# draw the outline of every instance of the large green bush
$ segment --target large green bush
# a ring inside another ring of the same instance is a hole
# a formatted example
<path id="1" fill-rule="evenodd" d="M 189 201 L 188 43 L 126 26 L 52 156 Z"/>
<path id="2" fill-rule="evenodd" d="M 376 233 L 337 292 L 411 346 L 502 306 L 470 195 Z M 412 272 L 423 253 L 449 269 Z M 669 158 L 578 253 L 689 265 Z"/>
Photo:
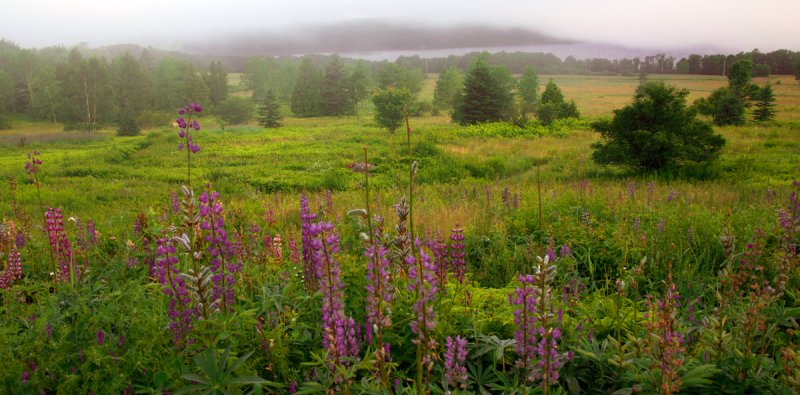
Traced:
<path id="1" fill-rule="evenodd" d="M 593 159 L 600 164 L 617 164 L 641 170 L 657 170 L 680 166 L 695 162 L 706 162 L 714 159 L 725 142 L 723 137 L 714 133 L 710 125 L 696 118 L 696 111 L 686 107 L 687 89 L 680 90 L 659 81 L 645 83 L 636 94 L 632 103 L 621 109 L 615 110 L 613 119 L 595 122 L 591 126 L 601 134 L 604 140 L 593 145 Z"/>

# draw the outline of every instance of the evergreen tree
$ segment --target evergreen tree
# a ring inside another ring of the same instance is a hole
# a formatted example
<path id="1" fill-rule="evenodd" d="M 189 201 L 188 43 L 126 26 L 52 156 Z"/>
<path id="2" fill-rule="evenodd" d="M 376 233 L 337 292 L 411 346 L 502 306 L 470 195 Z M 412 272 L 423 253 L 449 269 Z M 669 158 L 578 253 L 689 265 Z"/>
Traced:
<path id="1" fill-rule="evenodd" d="M 473 66 L 465 77 L 463 94 L 460 106 L 454 113 L 454 120 L 463 125 L 505 120 L 509 118 L 512 99 L 509 87 L 494 76 L 490 66 L 480 58 Z"/>
<path id="2" fill-rule="evenodd" d="M 551 79 L 546 86 L 537 109 L 537 116 L 544 125 L 549 125 L 556 120 L 567 118 L 577 118 L 580 116 L 574 101 L 566 102 L 562 92 L 558 86 Z"/>
<path id="3" fill-rule="evenodd" d="M 645 84 L 635 95 L 632 103 L 621 109 L 614 110 L 613 120 L 604 120 L 593 123 L 592 127 L 603 136 L 603 142 L 593 144 L 593 159 L 600 164 L 618 164 L 641 170 L 654 170 L 677 167 L 693 162 L 704 162 L 714 159 L 725 142 L 724 138 L 713 133 L 711 125 L 696 119 L 696 110 L 686 107 L 686 97 L 689 93 L 686 89 L 679 90 L 660 81 L 653 81 Z"/>
<path id="4" fill-rule="evenodd" d="M 733 63 L 728 70 L 728 87 L 732 93 L 736 95 L 746 102 L 750 97 L 754 91 L 754 85 L 751 83 L 753 71 L 752 63 L 748 60 L 741 60 Z"/>
<path id="5" fill-rule="evenodd" d="M 349 103 L 347 94 L 343 67 L 339 60 L 338 56 L 334 55 L 330 60 L 325 69 L 325 74 L 321 89 L 321 94 L 322 114 L 328 116 L 338 116 L 348 114 L 352 108 Z"/>
<path id="6" fill-rule="evenodd" d="M 209 72 L 203 76 L 205 84 L 208 89 L 208 94 L 209 104 L 211 107 L 215 107 L 227 99 L 228 95 L 228 90 L 227 75 L 224 70 L 221 61 L 212 61 L 209 67 Z"/>
<path id="7" fill-rule="evenodd" d="M 272 90 L 269 90 L 265 95 L 263 103 L 259 108 L 258 113 L 258 124 L 266 128 L 277 128 L 281 126 L 282 117 L 280 113 L 280 106 L 274 95 Z"/>
<path id="8" fill-rule="evenodd" d="M 319 116 L 321 113 L 321 75 L 309 57 L 305 57 L 301 63 L 291 102 L 291 109 L 294 114 L 301 117 L 308 117 Z"/>
<path id="9" fill-rule="evenodd" d="M 538 97 L 539 80 L 535 68 L 532 66 L 528 66 L 525 70 L 519 80 L 517 89 L 520 100 L 520 113 L 526 115 L 533 112 L 537 103 Z"/>
<path id="10" fill-rule="evenodd" d="M 756 121 L 767 121 L 772 120 L 775 116 L 776 112 L 774 108 L 775 96 L 771 85 L 768 83 L 767 85 L 759 89 L 755 96 L 756 101 L 755 106 L 756 108 L 753 113 L 753 119 Z"/>

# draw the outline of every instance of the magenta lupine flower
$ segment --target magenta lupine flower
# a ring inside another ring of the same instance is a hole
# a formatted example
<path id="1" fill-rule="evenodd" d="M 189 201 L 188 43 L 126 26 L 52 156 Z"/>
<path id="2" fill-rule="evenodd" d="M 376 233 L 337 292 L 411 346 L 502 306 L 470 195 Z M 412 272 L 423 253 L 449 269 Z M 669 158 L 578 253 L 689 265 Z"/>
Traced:
<path id="1" fill-rule="evenodd" d="M 104 342 L 105 334 L 103 330 L 102 329 L 97 332 L 97 343 L 102 346 Z"/>
<path id="2" fill-rule="evenodd" d="M 21 232 L 17 232 L 15 236 L 15 245 L 17 250 L 20 250 L 24 248 L 26 241 L 25 235 Z"/>
<path id="3" fill-rule="evenodd" d="M 51 338 L 52 336 L 52 327 L 50 323 L 48 321 L 45 326 L 45 332 L 48 338 Z"/>
<path id="4" fill-rule="evenodd" d="M 346 357 L 356 358 L 359 356 L 361 348 L 363 341 L 361 330 L 361 326 L 351 317 L 349 317 L 347 322 L 345 339 L 347 344 L 346 351 Z"/>
<path id="5" fill-rule="evenodd" d="M 451 230 L 450 241 L 451 239 L 450 248 L 450 262 L 454 276 L 459 283 L 463 283 L 466 271 L 465 251 L 465 245 L 463 242 L 464 238 L 463 231 L 458 222 L 455 227 Z"/>
<path id="6" fill-rule="evenodd" d="M 364 254 L 367 258 L 367 270 L 366 277 L 367 283 L 365 287 L 367 295 L 366 300 L 366 309 L 367 341 L 372 342 L 373 329 L 382 330 L 391 326 L 391 316 L 392 288 L 389 280 L 390 264 L 386 256 L 389 252 L 385 247 L 379 246 L 377 253 L 375 250 L 375 243 L 366 246 Z"/>
<path id="7" fill-rule="evenodd" d="M 230 304 L 235 302 L 234 285 L 236 280 L 234 276 L 240 269 L 240 265 L 236 259 L 236 252 L 229 239 L 225 227 L 222 203 L 218 200 L 219 193 L 211 190 L 209 185 L 199 198 L 201 222 L 200 227 L 204 234 L 204 238 L 208 245 L 208 251 L 211 257 L 209 268 L 213 274 L 212 279 L 214 284 L 212 290 L 212 299 L 221 301 L 222 309 L 227 309 Z"/>
<path id="8" fill-rule="evenodd" d="M 25 167 L 28 172 L 30 178 L 35 178 L 36 173 L 39 171 L 40 166 L 42 163 L 42 161 L 36 157 L 40 155 L 39 150 L 35 150 L 31 153 L 27 154 L 28 161 L 25 163 Z"/>
<path id="9" fill-rule="evenodd" d="M 79 280 L 80 276 L 80 270 L 75 264 L 71 248 L 70 243 L 64 230 L 63 216 L 60 208 L 48 208 L 45 215 L 50 247 L 55 257 L 58 264 L 58 268 L 57 279 L 62 282 L 68 282 L 72 277 L 72 272 L 74 271 L 75 280 Z"/>
<path id="10" fill-rule="evenodd" d="M 197 313 L 192 304 L 192 300 L 186 287 L 185 281 L 180 275 L 177 265 L 179 261 L 176 253 L 176 249 L 172 241 L 166 238 L 162 238 L 157 241 L 158 245 L 158 257 L 155 262 L 155 274 L 162 286 L 165 294 L 170 297 L 169 308 L 170 326 L 175 344 L 191 343 L 190 335 Z"/>
<path id="11" fill-rule="evenodd" d="M 446 385 L 453 388 L 459 388 L 462 390 L 466 390 L 467 373 L 465 365 L 467 354 L 467 340 L 458 336 L 454 339 L 449 336 L 446 338 L 444 360 L 444 374 L 443 378 Z"/>
<path id="12" fill-rule="evenodd" d="M 413 308 L 416 316 L 409 324 L 413 333 L 418 337 L 411 342 L 422 347 L 423 352 L 422 365 L 431 363 L 431 355 L 437 344 L 429 333 L 437 326 L 433 304 L 437 290 L 435 268 L 430 261 L 430 257 L 421 249 L 419 249 L 420 262 L 418 263 L 413 255 L 406 257 L 406 263 L 410 267 L 408 275 L 409 279 L 408 290 L 415 294 L 415 301 Z M 416 240 L 417 249 L 420 245 L 420 241 Z"/>
<path id="13" fill-rule="evenodd" d="M 550 262 L 555 262 L 556 258 L 556 256 L 554 240 L 552 237 L 548 237 L 548 244 L 546 250 L 546 255 L 548 258 Z"/>
<path id="14" fill-rule="evenodd" d="M 302 240 L 303 266 L 304 281 L 306 289 L 309 293 L 315 292 L 317 288 L 317 282 L 316 278 L 317 270 L 314 266 L 314 261 L 311 244 L 316 235 L 312 230 L 312 222 L 317 218 L 316 214 L 310 212 L 308 198 L 304 191 L 300 199 L 300 211 Z"/>

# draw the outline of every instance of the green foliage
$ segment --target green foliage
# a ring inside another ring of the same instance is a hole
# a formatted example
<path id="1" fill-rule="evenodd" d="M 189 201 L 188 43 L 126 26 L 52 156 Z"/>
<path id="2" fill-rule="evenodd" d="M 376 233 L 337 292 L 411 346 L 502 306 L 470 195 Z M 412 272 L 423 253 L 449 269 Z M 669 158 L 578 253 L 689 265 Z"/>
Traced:
<path id="1" fill-rule="evenodd" d="M 223 68 L 221 61 L 212 61 L 209 66 L 209 72 L 203 75 L 203 79 L 208 90 L 209 105 L 213 108 L 225 101 L 228 97 L 228 88 L 227 75 Z"/>
<path id="2" fill-rule="evenodd" d="M 500 80 L 496 72 L 484 61 L 478 60 L 468 72 L 464 80 L 463 94 L 458 107 L 453 115 L 453 120 L 463 125 L 468 125 L 485 122 L 493 122 L 505 120 L 511 117 L 512 99 L 510 88 L 505 81 Z"/>
<path id="3" fill-rule="evenodd" d="M 701 98 L 695 101 L 694 106 L 701 114 L 711 116 L 715 124 L 719 126 L 734 125 L 740 125 L 744 124 L 745 118 L 745 103 L 743 99 L 728 88 L 720 88 L 712 92 L 708 98 Z"/>
<path id="4" fill-rule="evenodd" d="M 282 117 L 280 113 L 280 106 L 271 90 L 267 92 L 267 93 L 262 104 L 258 110 L 258 124 L 266 128 L 276 128 L 281 126 Z"/>
<path id="5" fill-rule="evenodd" d="M 276 390 L 282 386 L 267 381 L 257 376 L 237 376 L 236 372 L 255 351 L 251 351 L 231 363 L 230 348 L 229 344 L 221 356 L 217 356 L 217 350 L 212 347 L 197 355 L 194 360 L 200 374 L 182 374 L 182 378 L 190 383 L 179 390 L 176 394 L 198 393 L 207 394 L 228 394 L 241 393 L 241 386 L 269 384 Z"/>
<path id="6" fill-rule="evenodd" d="M 729 85 L 728 86 L 732 93 L 745 100 L 749 97 L 752 92 L 752 87 L 751 82 L 753 74 L 753 67 L 752 62 L 745 60 L 741 60 L 730 65 L 727 76 Z"/>
<path id="7" fill-rule="evenodd" d="M 10 119 L 2 115 L 0 115 L 0 130 L 10 129 L 12 127 L 12 123 Z"/>
<path id="8" fill-rule="evenodd" d="M 194 67 L 191 63 L 170 58 L 164 58 L 158 65 L 155 70 L 156 92 L 157 101 L 156 104 L 157 108 L 167 111 L 176 111 L 176 109 L 188 102 L 204 103 L 208 102 L 209 91 L 204 82 L 202 77 L 196 71 Z"/>
<path id="9" fill-rule="evenodd" d="M 391 87 L 399 89 L 404 89 L 410 93 L 414 98 L 421 91 L 425 75 L 421 69 L 410 67 L 404 64 L 396 63 L 385 63 L 379 70 L 377 76 L 378 86 L 383 89 L 387 89 Z"/>
<path id="10" fill-rule="evenodd" d="M 593 159 L 602 164 L 618 164 L 641 170 L 657 170 L 681 166 L 693 162 L 706 162 L 715 158 L 725 142 L 724 138 L 713 133 L 711 126 L 697 119 L 695 111 L 686 107 L 686 97 L 689 91 L 676 89 L 661 82 L 649 82 L 644 85 L 642 90 L 634 96 L 633 103 L 621 109 L 614 110 L 614 119 L 595 122 L 592 126 L 606 141 L 593 144 Z"/>
<path id="11" fill-rule="evenodd" d="M 551 79 L 546 86 L 537 109 L 537 116 L 544 125 L 548 125 L 559 119 L 572 118 L 579 118 L 580 116 L 574 101 L 566 102 L 560 89 Z"/>
<path id="12" fill-rule="evenodd" d="M 463 75 L 457 68 L 451 67 L 442 72 L 436 82 L 434 92 L 433 105 L 438 110 L 452 110 L 457 101 L 457 96 L 462 95 L 463 83 Z"/>
<path id="13" fill-rule="evenodd" d="M 253 118 L 253 102 L 248 98 L 235 96 L 231 96 L 221 103 L 214 109 L 213 113 L 227 123 L 236 125 L 245 123 Z"/>
<path id="14" fill-rule="evenodd" d="M 520 112 L 526 114 L 531 113 L 535 110 L 538 98 L 538 93 L 539 83 L 538 76 L 534 67 L 532 66 L 527 67 L 517 83 L 517 91 L 520 98 Z"/>
<path id="15" fill-rule="evenodd" d="M 138 135 L 141 130 L 137 123 L 135 119 L 131 118 L 125 118 L 117 121 L 117 136 L 134 136 Z"/>
<path id="16" fill-rule="evenodd" d="M 372 101 L 375 107 L 375 113 L 374 118 L 377 125 L 388 130 L 393 133 L 402 125 L 404 121 L 405 111 L 412 105 L 413 97 L 411 93 L 404 89 L 390 87 L 376 93 L 373 97 Z"/>
<path id="17" fill-rule="evenodd" d="M 343 67 L 339 60 L 339 56 L 333 56 L 326 66 L 321 88 L 321 114 L 327 116 L 337 116 L 350 114 L 354 108 L 351 103 L 347 91 L 346 78 Z"/>
<path id="18" fill-rule="evenodd" d="M 291 103 L 291 109 L 294 114 L 301 117 L 311 117 L 320 115 L 322 110 L 321 95 L 321 86 L 322 76 L 309 57 L 305 57 L 300 65 L 299 72 L 292 96 Z"/>
<path id="19" fill-rule="evenodd" d="M 753 112 L 753 119 L 756 121 L 768 121 L 773 119 L 776 113 L 775 106 L 775 96 L 771 86 L 769 83 L 758 90 L 754 95 L 755 105 L 755 109 Z"/>

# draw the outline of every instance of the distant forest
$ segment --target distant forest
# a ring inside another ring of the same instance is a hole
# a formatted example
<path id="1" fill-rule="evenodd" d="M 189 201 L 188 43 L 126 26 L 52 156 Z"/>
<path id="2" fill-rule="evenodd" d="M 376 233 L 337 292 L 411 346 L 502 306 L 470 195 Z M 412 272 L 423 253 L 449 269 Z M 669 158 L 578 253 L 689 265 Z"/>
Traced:
<path id="1" fill-rule="evenodd" d="M 521 74 L 532 65 L 539 74 L 635 75 L 639 73 L 725 75 L 729 66 L 739 60 L 750 60 L 754 76 L 795 74 L 800 60 L 800 52 L 781 50 L 765 53 L 755 50 L 732 55 L 693 55 L 679 60 L 662 54 L 629 59 L 579 59 L 569 56 L 564 59 L 545 53 L 504 52 L 493 54 L 475 52 L 464 55 L 425 59 L 418 56 L 403 56 L 394 61 L 370 61 L 323 55 L 273 57 L 263 56 L 217 56 L 165 51 L 133 45 L 118 45 L 93 49 L 86 46 L 24 49 L 12 42 L 0 39 L 0 118 L 5 114 L 19 114 L 35 119 L 65 123 L 65 127 L 86 130 L 106 124 L 135 123 L 143 127 L 165 124 L 164 115 L 191 99 L 218 108 L 235 107 L 242 108 L 241 97 L 229 97 L 229 89 L 253 91 L 253 105 L 273 94 L 278 101 L 288 104 L 300 84 L 318 85 L 319 89 L 334 83 L 350 96 L 347 100 L 355 104 L 369 97 L 372 88 L 399 85 L 406 80 L 419 82 L 425 73 L 439 73 L 451 67 L 465 70 L 480 56 L 490 64 L 502 66 L 511 74 Z M 240 85 L 228 87 L 227 73 L 242 73 Z"/>

